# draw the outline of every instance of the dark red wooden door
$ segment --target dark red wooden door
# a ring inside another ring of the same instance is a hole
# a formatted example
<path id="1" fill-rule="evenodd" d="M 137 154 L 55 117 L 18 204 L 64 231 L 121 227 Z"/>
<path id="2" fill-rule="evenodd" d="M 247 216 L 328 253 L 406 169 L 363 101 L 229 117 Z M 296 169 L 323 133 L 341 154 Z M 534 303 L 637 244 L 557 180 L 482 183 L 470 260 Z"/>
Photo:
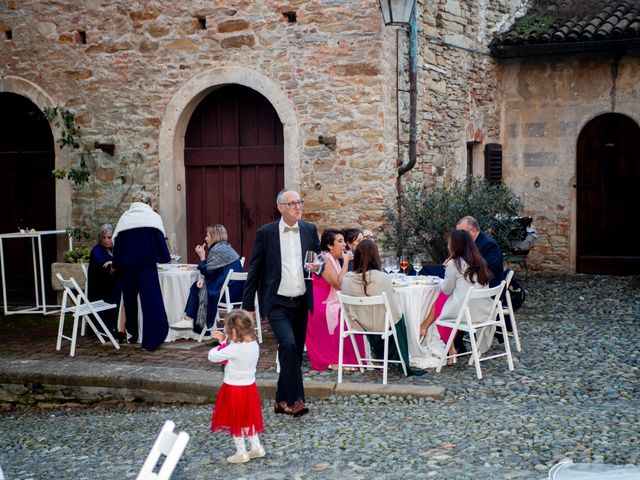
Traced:
<path id="1" fill-rule="evenodd" d="M 577 147 L 577 257 L 576 268 L 578 272 L 587 273 L 622 274 L 640 273 L 640 249 L 638 241 L 640 237 L 640 213 L 637 192 L 640 181 L 640 127 L 630 118 L 620 114 L 610 113 L 596 117 L 585 126 L 579 137 Z"/>
<path id="2" fill-rule="evenodd" d="M 228 85 L 217 89 L 207 96 L 198 106 L 190 119 L 185 138 L 185 163 L 187 214 L 187 233 L 189 261 L 196 262 L 194 246 L 204 241 L 206 225 L 220 223 L 226 227 L 231 245 L 243 256 L 248 257 L 245 266 L 249 264 L 256 228 L 279 217 L 275 204 L 276 194 L 284 187 L 284 153 L 282 124 L 273 107 L 265 97 L 250 88 L 237 85 Z"/>
<path id="3" fill-rule="evenodd" d="M 0 216 L 0 233 L 17 232 L 18 227 L 40 230 L 55 230 L 55 181 L 51 173 L 54 168 L 55 160 L 53 138 L 50 127 L 43 114 L 35 104 L 25 97 L 11 93 L 0 93 L 0 205 L 2 209 Z M 23 304 L 34 300 L 33 262 L 32 258 L 31 241 L 26 239 L 5 239 L 3 243 L 6 274 L 8 300 L 13 304 Z M 45 284 L 50 285 L 50 265 L 55 259 L 56 249 L 55 236 L 44 236 L 43 241 L 43 250 L 45 273 Z M 53 298 L 51 292 L 47 296 L 48 300 Z"/>

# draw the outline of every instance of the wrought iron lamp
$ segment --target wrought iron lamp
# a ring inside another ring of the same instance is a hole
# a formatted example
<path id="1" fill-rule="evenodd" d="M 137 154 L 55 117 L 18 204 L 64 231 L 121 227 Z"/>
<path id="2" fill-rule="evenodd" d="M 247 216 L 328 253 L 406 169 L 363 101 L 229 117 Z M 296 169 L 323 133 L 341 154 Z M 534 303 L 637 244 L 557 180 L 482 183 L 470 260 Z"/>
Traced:
<path id="1" fill-rule="evenodd" d="M 380 0 L 380 5 L 385 25 L 404 26 L 409 26 L 410 19 L 414 6 L 415 0 Z"/>

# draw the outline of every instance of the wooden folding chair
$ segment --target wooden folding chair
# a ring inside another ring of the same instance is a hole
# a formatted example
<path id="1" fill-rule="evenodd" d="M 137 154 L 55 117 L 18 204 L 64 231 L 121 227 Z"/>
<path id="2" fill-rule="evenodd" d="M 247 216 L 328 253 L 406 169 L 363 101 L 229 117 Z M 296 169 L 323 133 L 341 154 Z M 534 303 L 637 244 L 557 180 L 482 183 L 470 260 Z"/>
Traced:
<path id="1" fill-rule="evenodd" d="M 435 371 L 439 373 L 447 359 L 467 355 L 472 355 L 468 364 L 475 363 L 476 372 L 478 379 L 482 378 L 480 362 L 503 356 L 507 357 L 508 365 L 510 372 L 514 369 L 508 336 L 504 336 L 505 352 L 480 358 L 477 346 L 476 333 L 482 329 L 493 326 L 501 327 L 502 331 L 506 332 L 506 327 L 502 305 L 500 297 L 506 283 L 503 279 L 500 285 L 493 288 L 485 288 L 479 289 L 469 288 L 459 312 L 455 320 L 439 319 L 435 321 L 436 325 L 451 328 L 452 330 L 438 366 Z M 481 299 L 488 298 L 492 300 L 491 309 L 486 320 L 478 323 L 472 323 L 469 304 L 471 299 Z M 468 332 L 472 351 L 453 355 L 447 354 L 458 330 Z"/>
<path id="2" fill-rule="evenodd" d="M 378 368 L 383 370 L 383 384 L 387 384 L 388 369 L 389 363 L 401 363 L 405 376 L 407 375 L 407 369 L 400 348 L 396 331 L 386 293 L 375 296 L 359 297 L 344 295 L 338 291 L 338 297 L 341 307 L 339 327 L 338 383 L 342 383 L 342 368 L 347 367 L 357 367 L 363 373 L 365 368 Z M 353 328 L 348 313 L 348 306 L 376 306 L 376 304 L 385 308 L 385 322 L 383 331 L 364 331 Z M 384 341 L 384 352 L 383 359 L 361 357 L 355 338 L 356 335 L 379 335 Z M 344 348 L 344 341 L 348 336 L 351 340 L 358 364 L 343 364 Z M 388 360 L 389 336 L 393 337 L 400 360 Z"/>
<path id="3" fill-rule="evenodd" d="M 74 356 L 78 333 L 79 321 L 81 320 L 89 325 L 97 336 L 101 343 L 106 343 L 105 338 L 107 338 L 118 350 L 120 347 L 98 314 L 99 312 L 111 309 L 116 307 L 116 305 L 107 303 L 101 300 L 90 302 L 83 291 L 79 286 L 74 278 L 64 279 L 59 273 L 55 275 L 64 288 L 57 340 L 56 349 L 60 351 L 63 339 L 70 340 L 71 344 L 70 356 Z M 74 318 L 71 337 L 64 336 L 64 325 L 65 317 L 67 313 L 73 314 Z M 99 328 L 92 322 L 97 322 Z M 66 306 L 69 301 L 71 306 Z"/>
<path id="4" fill-rule="evenodd" d="M 137 480 L 169 480 L 190 438 L 189 434 L 185 432 L 174 433 L 175 424 L 172 420 L 167 420 L 161 430 L 144 463 L 142 468 L 137 477 Z M 153 472 L 162 454 L 166 457 L 163 462 L 158 472 Z"/>

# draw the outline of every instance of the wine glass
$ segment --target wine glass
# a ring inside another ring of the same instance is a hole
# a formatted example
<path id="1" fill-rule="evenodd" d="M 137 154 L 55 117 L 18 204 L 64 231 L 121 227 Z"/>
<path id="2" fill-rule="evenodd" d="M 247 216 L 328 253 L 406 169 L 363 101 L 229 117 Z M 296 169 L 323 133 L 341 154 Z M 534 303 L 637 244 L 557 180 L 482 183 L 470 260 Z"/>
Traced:
<path id="1" fill-rule="evenodd" d="M 390 261 L 391 269 L 395 276 L 399 272 L 400 268 L 398 262 L 398 258 L 396 257 L 390 257 Z"/>
<path id="2" fill-rule="evenodd" d="M 406 268 L 409 266 L 409 262 L 407 257 L 405 256 L 401 256 L 400 259 L 399 265 L 405 275 L 406 275 Z"/>
<path id="3" fill-rule="evenodd" d="M 307 251 L 305 255 L 304 263 L 304 267 L 308 275 L 303 278 L 306 280 L 312 280 L 311 271 L 312 271 L 311 266 L 315 264 L 319 264 L 318 257 L 315 251 Z"/>
<path id="4" fill-rule="evenodd" d="M 419 273 L 422 269 L 422 261 L 420 257 L 421 256 L 414 256 L 412 261 L 412 265 L 414 269 L 416 272 L 416 276 L 419 276 Z"/>
<path id="5" fill-rule="evenodd" d="M 392 271 L 392 262 L 390 257 L 385 257 L 383 261 L 383 267 L 387 274 L 390 274 Z"/>

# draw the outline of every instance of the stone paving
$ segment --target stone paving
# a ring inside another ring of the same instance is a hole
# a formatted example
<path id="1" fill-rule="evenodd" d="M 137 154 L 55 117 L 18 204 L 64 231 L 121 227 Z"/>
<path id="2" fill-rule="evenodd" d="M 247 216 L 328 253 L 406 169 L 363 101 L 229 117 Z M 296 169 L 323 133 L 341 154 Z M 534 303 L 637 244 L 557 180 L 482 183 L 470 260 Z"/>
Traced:
<path id="1" fill-rule="evenodd" d="M 515 371 L 509 372 L 503 358 L 483 363 L 484 380 L 477 381 L 474 369 L 465 363 L 443 369 L 442 373 L 406 378 L 392 375 L 391 383 L 438 384 L 448 388 L 444 400 L 367 396 L 311 401 L 311 415 L 297 419 L 272 414 L 269 399 L 264 399 L 265 433 L 262 437 L 268 456 L 241 466 L 229 466 L 223 459 L 233 452 L 232 443 L 226 435 L 212 435 L 208 430 L 210 406 L 153 406 L 130 403 L 102 404 L 91 407 L 43 409 L 16 407 L 0 412 L 0 463 L 7 479 L 88 478 L 134 478 L 164 419 L 173 418 L 179 430 L 187 430 L 192 437 L 174 479 L 243 478 L 349 478 L 544 479 L 550 467 L 565 457 L 580 462 L 640 465 L 640 389 L 639 366 L 640 282 L 638 277 L 568 276 L 530 276 L 526 285 L 529 295 L 517 317 L 524 351 L 515 355 Z M 132 361 L 163 362 L 170 351 L 126 353 L 94 346 L 81 354 L 85 357 L 94 349 L 95 359 L 117 356 Z M 181 354 L 168 356 L 173 361 L 198 363 L 194 350 L 177 350 Z M 379 382 L 379 373 L 349 374 L 349 381 Z M 335 372 L 305 372 L 307 380 L 335 380 Z M 52 356 L 53 340 L 48 338 L 46 347 L 27 354 L 44 358 Z M 261 377 L 276 375 L 271 362 L 262 363 Z M 8 353 L 3 345 L 0 357 L 13 358 L 21 353 L 12 346 Z M 0 333 L 4 342 L 9 329 L 3 325 Z"/>

